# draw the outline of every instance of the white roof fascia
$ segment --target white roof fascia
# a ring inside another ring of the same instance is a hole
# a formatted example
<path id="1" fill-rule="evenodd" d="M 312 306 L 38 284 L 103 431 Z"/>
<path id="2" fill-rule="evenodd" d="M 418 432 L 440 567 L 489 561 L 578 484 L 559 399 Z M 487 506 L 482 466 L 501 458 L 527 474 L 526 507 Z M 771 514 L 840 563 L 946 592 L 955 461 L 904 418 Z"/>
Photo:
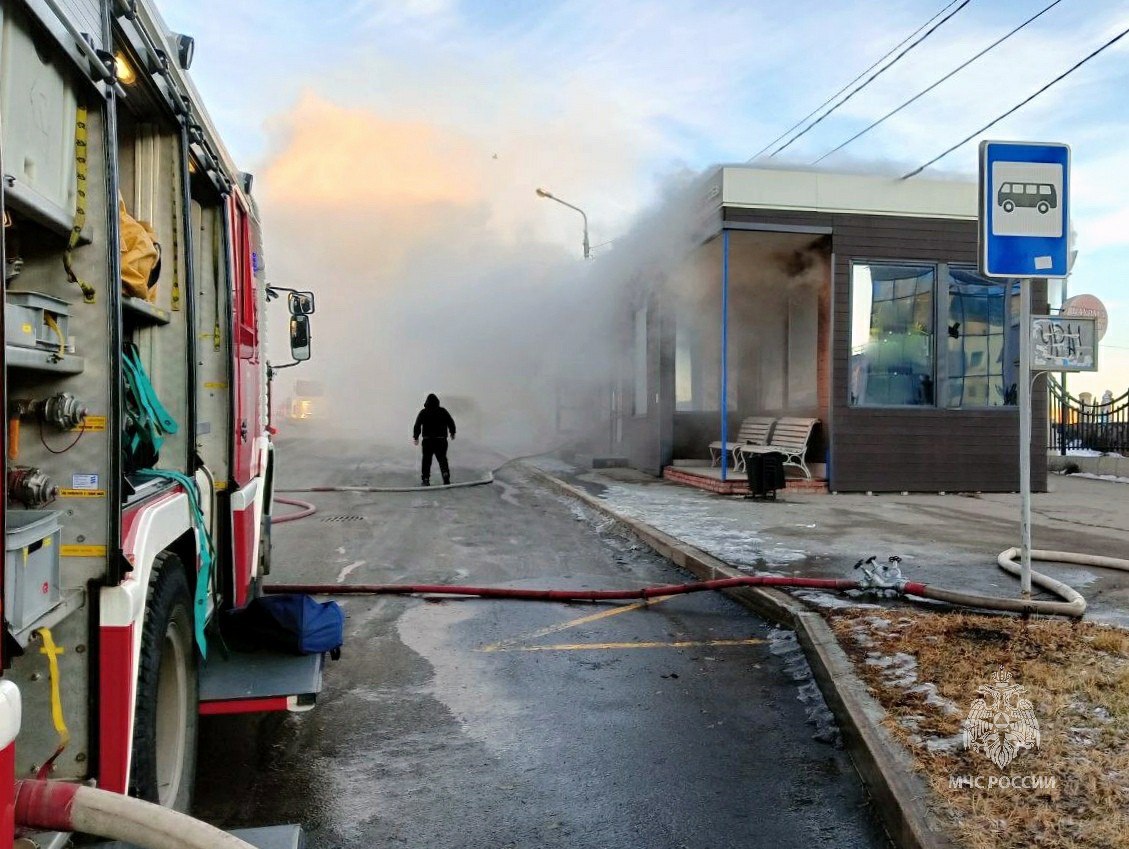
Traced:
<path id="1" fill-rule="evenodd" d="M 968 220 L 978 219 L 978 186 L 976 181 L 902 180 L 895 177 L 830 173 L 826 172 L 765 169 L 746 167 L 722 167 L 721 172 L 721 204 L 728 208 L 743 208 Z"/>

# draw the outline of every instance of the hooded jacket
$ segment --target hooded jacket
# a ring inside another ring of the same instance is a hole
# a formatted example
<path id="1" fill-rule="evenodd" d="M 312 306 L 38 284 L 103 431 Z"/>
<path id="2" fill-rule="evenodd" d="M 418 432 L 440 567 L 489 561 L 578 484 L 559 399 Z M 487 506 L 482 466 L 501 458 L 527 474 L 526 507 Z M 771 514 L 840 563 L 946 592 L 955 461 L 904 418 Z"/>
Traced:
<path id="1" fill-rule="evenodd" d="M 449 433 L 453 438 L 456 432 L 455 422 L 447 410 L 441 406 L 438 397 L 434 394 L 428 394 L 423 408 L 418 414 L 413 427 L 413 439 L 418 439 L 422 435 L 424 439 L 435 438 L 446 439 Z"/>

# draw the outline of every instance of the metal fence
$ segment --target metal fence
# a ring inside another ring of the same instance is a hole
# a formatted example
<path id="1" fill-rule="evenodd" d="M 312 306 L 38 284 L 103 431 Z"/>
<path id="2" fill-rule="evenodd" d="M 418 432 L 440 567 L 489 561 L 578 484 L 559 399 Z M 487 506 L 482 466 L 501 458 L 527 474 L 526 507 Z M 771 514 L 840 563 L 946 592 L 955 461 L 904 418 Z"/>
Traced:
<path id="1" fill-rule="evenodd" d="M 1093 398 L 1087 402 L 1067 392 L 1058 380 L 1050 375 L 1048 449 L 1065 455 L 1069 449 L 1085 449 L 1129 455 L 1129 390 L 1108 402 Z"/>

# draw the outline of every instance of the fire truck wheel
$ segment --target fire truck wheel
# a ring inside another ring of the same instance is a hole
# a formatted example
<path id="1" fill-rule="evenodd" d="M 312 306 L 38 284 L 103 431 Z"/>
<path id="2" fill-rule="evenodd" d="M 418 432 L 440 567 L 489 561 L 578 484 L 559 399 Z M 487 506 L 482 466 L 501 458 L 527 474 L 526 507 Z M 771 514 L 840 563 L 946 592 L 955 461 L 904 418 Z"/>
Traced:
<path id="1" fill-rule="evenodd" d="M 195 772 L 198 716 L 198 685 L 192 614 L 192 599 L 181 560 L 170 552 L 164 552 L 156 558 L 150 582 L 142 636 L 132 750 L 131 795 L 181 811 L 189 809 Z"/>

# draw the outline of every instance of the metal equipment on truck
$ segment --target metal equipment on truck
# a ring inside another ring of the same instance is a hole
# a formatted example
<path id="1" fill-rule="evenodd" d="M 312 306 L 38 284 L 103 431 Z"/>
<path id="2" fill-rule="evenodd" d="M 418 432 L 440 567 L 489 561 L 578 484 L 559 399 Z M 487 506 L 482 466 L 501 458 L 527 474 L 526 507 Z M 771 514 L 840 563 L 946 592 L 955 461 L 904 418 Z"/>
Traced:
<path id="1" fill-rule="evenodd" d="M 5 342 L 0 363 L 7 419 L 0 697 L 0 849 L 13 845 L 13 801 L 23 780 L 81 782 L 187 811 L 193 783 L 198 715 L 307 709 L 321 686 L 321 657 L 226 652 L 211 644 L 218 612 L 248 602 L 268 568 L 273 459 L 268 406 L 269 372 L 308 358 L 313 295 L 289 290 L 293 363 L 267 366 L 264 333 L 268 288 L 251 175 L 235 169 L 187 75 L 194 40 L 168 30 L 150 0 L 5 0 L 0 8 L 0 151 Z"/>

